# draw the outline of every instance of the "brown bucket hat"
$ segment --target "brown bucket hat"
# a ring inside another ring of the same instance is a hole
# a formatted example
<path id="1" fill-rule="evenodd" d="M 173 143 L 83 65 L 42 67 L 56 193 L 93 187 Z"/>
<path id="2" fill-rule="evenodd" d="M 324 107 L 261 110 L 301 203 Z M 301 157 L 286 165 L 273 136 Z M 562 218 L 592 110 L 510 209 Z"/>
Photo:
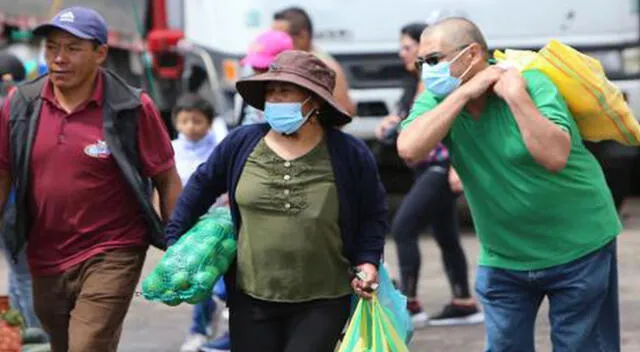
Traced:
<path id="1" fill-rule="evenodd" d="M 326 102 L 321 112 L 325 116 L 335 125 L 342 126 L 352 121 L 350 115 L 338 104 L 333 95 L 336 77 L 335 72 L 313 54 L 302 51 L 292 50 L 283 52 L 277 56 L 267 72 L 240 80 L 236 84 L 236 89 L 246 103 L 260 110 L 264 110 L 266 87 L 267 82 L 285 82 L 294 84 L 313 92 Z"/>

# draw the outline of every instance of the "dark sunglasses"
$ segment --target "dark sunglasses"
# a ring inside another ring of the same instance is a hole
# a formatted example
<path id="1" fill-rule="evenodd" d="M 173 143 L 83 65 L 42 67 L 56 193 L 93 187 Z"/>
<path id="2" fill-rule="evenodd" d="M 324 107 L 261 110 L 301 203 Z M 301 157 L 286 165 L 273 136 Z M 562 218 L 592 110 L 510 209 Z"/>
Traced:
<path id="1" fill-rule="evenodd" d="M 460 52 L 460 51 L 465 49 L 472 44 L 467 44 L 458 47 L 446 53 L 435 52 L 421 57 L 417 57 L 417 58 L 414 64 L 417 71 L 420 72 L 422 68 L 425 63 L 429 66 L 434 66 L 441 62 L 445 58 L 450 55 L 454 53 Z"/>

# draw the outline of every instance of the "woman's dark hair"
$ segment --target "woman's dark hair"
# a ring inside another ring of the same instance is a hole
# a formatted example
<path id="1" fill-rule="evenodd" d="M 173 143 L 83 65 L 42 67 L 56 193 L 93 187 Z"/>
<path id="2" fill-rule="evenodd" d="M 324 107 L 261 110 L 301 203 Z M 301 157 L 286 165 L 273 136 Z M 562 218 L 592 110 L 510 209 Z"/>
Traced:
<path id="1" fill-rule="evenodd" d="M 216 114 L 215 110 L 212 105 L 208 101 L 197 94 L 191 93 L 186 93 L 179 98 L 174 107 L 172 113 L 174 120 L 180 112 L 185 111 L 198 111 L 205 115 L 210 124 L 212 122 Z"/>
<path id="2" fill-rule="evenodd" d="M 332 115 L 336 113 L 335 112 L 328 103 L 327 103 L 318 95 L 305 88 L 302 88 L 307 91 L 310 96 L 314 97 L 315 100 L 322 101 L 322 103 L 315 114 L 320 125 L 324 128 L 330 128 L 339 126 L 335 122 L 335 116 Z"/>
<path id="3" fill-rule="evenodd" d="M 426 23 L 418 22 L 414 22 L 416 23 L 411 23 L 404 26 L 401 30 L 401 34 L 407 36 L 411 38 L 415 41 L 419 43 L 420 42 L 420 38 L 423 32 L 427 27 L 428 26 Z"/>
<path id="4" fill-rule="evenodd" d="M 278 11 L 274 16 L 274 20 L 281 20 L 289 22 L 290 26 L 290 35 L 298 35 L 301 31 L 306 29 L 308 32 L 310 37 L 313 37 L 313 25 L 309 15 L 305 10 L 299 7 L 294 6 Z"/>
<path id="5" fill-rule="evenodd" d="M 320 125 L 324 128 L 336 127 L 336 125 L 333 119 L 332 113 L 334 113 L 332 111 L 326 108 L 329 105 L 325 103 L 320 108 L 317 113 L 317 119 Z"/>
<path id="6" fill-rule="evenodd" d="M 9 52 L 0 52 L 0 76 L 7 74 L 11 74 L 14 81 L 17 82 L 23 81 L 26 77 L 26 71 L 24 66 L 22 62 L 13 54 Z"/>

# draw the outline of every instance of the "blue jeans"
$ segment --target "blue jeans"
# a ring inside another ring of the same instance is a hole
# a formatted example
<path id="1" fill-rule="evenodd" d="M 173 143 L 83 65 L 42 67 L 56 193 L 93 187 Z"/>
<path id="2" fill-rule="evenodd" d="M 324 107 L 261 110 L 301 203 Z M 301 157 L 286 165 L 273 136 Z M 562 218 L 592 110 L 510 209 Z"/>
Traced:
<path id="1" fill-rule="evenodd" d="M 192 318 L 192 324 L 190 330 L 191 334 L 209 335 L 209 328 L 213 319 L 213 314 L 216 309 L 216 302 L 211 298 L 208 299 L 193 306 L 194 308 Z M 222 300 L 226 300 L 226 290 L 224 285 L 224 281 L 221 277 L 215 285 L 212 293 Z"/>
<path id="2" fill-rule="evenodd" d="M 615 240 L 602 248 L 572 262 L 542 270 L 524 271 L 507 270 L 482 266 L 478 268 L 476 290 L 484 309 L 487 340 L 486 352 L 534 352 L 534 327 L 537 313 L 543 298 L 547 297 L 550 303 L 549 317 L 551 328 L 551 338 L 554 352 L 620 352 L 620 336 L 616 244 Z"/>
<path id="3" fill-rule="evenodd" d="M 209 335 L 210 327 L 212 322 L 213 314 L 216 308 L 216 303 L 212 298 L 208 298 L 208 299 L 202 302 L 195 304 L 192 316 L 192 324 L 190 329 L 190 333 L 192 334 Z"/>

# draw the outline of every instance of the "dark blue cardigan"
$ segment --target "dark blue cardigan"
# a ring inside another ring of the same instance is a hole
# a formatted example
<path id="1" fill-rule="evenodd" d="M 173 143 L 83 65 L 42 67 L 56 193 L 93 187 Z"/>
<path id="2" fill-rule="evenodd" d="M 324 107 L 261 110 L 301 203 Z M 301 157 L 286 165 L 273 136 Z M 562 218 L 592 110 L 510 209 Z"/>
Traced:
<path id="1" fill-rule="evenodd" d="M 388 229 L 388 212 L 385 191 L 380 181 L 375 161 L 368 147 L 361 141 L 336 129 L 327 129 L 326 137 L 339 197 L 339 223 L 343 241 L 344 253 L 353 265 L 368 263 L 378 264 L 383 253 L 384 237 Z M 236 187 L 247 159 L 258 143 L 269 130 L 267 123 L 240 127 L 231 132 L 216 148 L 207 161 L 199 166 L 186 185 L 166 228 L 166 240 L 168 245 L 172 245 L 176 241 L 196 223 L 200 216 L 204 214 L 220 195 L 228 192 L 234 225 L 237 234 L 242 221 L 235 199 Z"/>

